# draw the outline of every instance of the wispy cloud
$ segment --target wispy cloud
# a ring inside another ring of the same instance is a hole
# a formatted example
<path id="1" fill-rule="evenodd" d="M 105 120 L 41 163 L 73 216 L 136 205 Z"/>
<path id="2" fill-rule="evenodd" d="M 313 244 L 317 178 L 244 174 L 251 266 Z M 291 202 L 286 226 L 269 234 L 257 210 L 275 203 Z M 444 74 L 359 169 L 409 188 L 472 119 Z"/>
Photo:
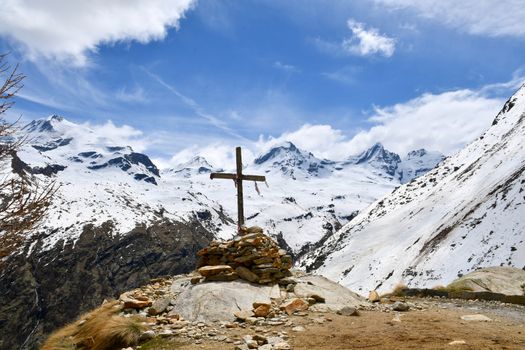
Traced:
<path id="1" fill-rule="evenodd" d="M 281 70 L 288 73 L 299 73 L 302 71 L 299 69 L 295 66 L 289 64 L 285 64 L 279 61 L 275 61 L 273 65 L 274 68 Z"/>
<path id="2" fill-rule="evenodd" d="M 426 19 L 431 19 L 453 28 L 457 28 L 472 34 L 489 36 L 494 37 L 502 36 L 525 37 L 525 27 L 523 24 L 523 18 L 525 18 L 525 7 L 522 0 L 501 0 L 497 1 L 465 0 L 460 1 L 454 0 L 375 0 L 376 3 L 387 6 L 394 10 L 407 9 Z"/>
<path id="3" fill-rule="evenodd" d="M 347 85 L 352 85 L 358 82 L 357 77 L 361 70 L 361 67 L 353 66 L 346 66 L 331 72 L 325 72 L 321 73 L 322 76 L 328 79 Z"/>
<path id="4" fill-rule="evenodd" d="M 194 0 L 152 0 L 148 1 L 132 0 L 116 0 L 108 1 L 102 0 L 80 1 L 56 0 L 45 1 L 35 0 L 15 0 L 3 2 L 0 14 L 0 35 L 8 38 L 22 48 L 28 58 L 35 61 L 42 57 L 58 60 L 80 66 L 85 66 L 88 62 L 87 52 L 96 52 L 101 44 L 136 41 L 142 43 L 163 39 L 166 35 L 169 28 L 178 28 L 181 18 L 194 5 Z"/>
<path id="5" fill-rule="evenodd" d="M 193 110 L 195 114 L 202 118 L 206 120 L 213 126 L 221 130 L 226 133 L 239 139 L 246 139 L 242 136 L 229 127 L 224 121 L 217 117 L 213 115 L 208 113 L 193 99 L 183 94 L 176 89 L 173 85 L 169 84 L 157 75 L 144 68 L 143 67 L 144 72 L 148 75 L 155 81 L 165 88 L 180 99 L 184 104 Z"/>
<path id="6" fill-rule="evenodd" d="M 146 93 L 143 88 L 139 86 L 135 86 L 135 87 L 131 89 L 124 87 L 121 88 L 116 91 L 115 97 L 120 100 L 125 102 L 136 103 L 143 103 L 148 102 L 148 97 L 147 99 Z"/>

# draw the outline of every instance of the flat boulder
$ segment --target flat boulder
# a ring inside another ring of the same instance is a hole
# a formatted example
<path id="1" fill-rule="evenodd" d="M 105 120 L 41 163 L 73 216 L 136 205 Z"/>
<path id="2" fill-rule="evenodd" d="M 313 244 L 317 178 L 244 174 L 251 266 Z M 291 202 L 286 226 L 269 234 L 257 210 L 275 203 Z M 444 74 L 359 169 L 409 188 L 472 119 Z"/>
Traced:
<path id="1" fill-rule="evenodd" d="M 227 265 L 217 265 L 213 266 L 204 266 L 198 269 L 197 272 L 204 277 L 209 277 L 221 274 L 229 274 L 233 272 L 233 270 L 231 266 Z"/>
<path id="2" fill-rule="evenodd" d="M 525 271 L 521 269 L 510 267 L 488 267 L 471 272 L 455 280 L 447 286 L 447 289 L 452 290 L 460 290 L 476 292 L 487 292 L 498 293 L 508 295 L 525 295 Z"/>
<path id="3" fill-rule="evenodd" d="M 310 308 L 315 311 L 327 312 L 328 311 L 336 312 L 346 306 L 360 308 L 358 307 L 368 305 L 366 299 L 356 293 L 341 285 L 322 276 L 316 275 L 305 275 L 293 278 L 293 282 L 296 283 L 293 289 L 293 294 L 299 298 L 314 298 L 318 302 L 310 307 Z"/>
<path id="4" fill-rule="evenodd" d="M 271 298 L 280 298 L 280 292 L 278 286 L 267 286 L 255 285 L 242 280 L 237 280 L 229 282 L 205 282 L 197 284 L 191 284 L 191 278 L 182 278 L 174 281 L 171 290 L 174 293 L 178 294 L 173 302 L 173 309 L 169 312 L 178 314 L 190 321 L 210 322 L 215 321 L 234 321 L 236 317 L 234 314 L 241 310 L 252 310 L 254 302 L 271 304 Z"/>

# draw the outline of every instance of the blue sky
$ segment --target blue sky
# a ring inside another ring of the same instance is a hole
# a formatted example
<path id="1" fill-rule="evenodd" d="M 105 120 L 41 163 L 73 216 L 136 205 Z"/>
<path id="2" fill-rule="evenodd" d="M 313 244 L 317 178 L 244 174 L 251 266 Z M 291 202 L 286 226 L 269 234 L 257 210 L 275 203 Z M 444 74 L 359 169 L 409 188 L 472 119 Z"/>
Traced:
<path id="1" fill-rule="evenodd" d="M 112 133 L 167 166 L 198 153 L 208 157 L 214 165 L 221 166 L 230 160 L 234 145 L 244 145 L 248 158 L 287 138 L 322 158 L 342 159 L 378 142 L 401 154 L 420 147 L 452 153 L 477 136 L 487 127 L 504 100 L 525 80 L 525 10 L 520 1 L 454 1 L 450 0 L 266 1 L 175 0 L 129 1 L 81 1 L 51 0 L 45 3 L 35 0 L 9 0 L 0 15 L 0 52 L 11 52 L 10 61 L 22 63 L 19 69 L 28 76 L 11 116 L 22 114 L 26 120 L 57 113 L 77 123 L 88 123 L 101 132 Z"/>

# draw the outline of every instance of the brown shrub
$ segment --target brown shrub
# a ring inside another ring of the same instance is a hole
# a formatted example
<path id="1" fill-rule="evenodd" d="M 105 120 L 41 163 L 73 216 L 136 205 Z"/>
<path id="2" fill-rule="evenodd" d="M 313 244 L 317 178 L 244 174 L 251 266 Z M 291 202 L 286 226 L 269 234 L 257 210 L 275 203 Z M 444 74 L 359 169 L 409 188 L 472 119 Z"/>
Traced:
<path id="1" fill-rule="evenodd" d="M 123 309 L 116 300 L 104 304 L 100 307 L 90 312 L 83 315 L 76 321 L 58 330 L 51 334 L 40 350 L 111 350 L 129 346 L 137 343 L 141 334 L 146 328 L 143 324 L 141 319 L 134 317 L 124 317 L 116 315 Z"/>
<path id="2" fill-rule="evenodd" d="M 402 294 L 403 289 L 407 289 L 408 287 L 403 283 L 397 283 L 391 291 L 381 295 L 381 297 L 382 297 L 403 296 L 403 292 Z"/>

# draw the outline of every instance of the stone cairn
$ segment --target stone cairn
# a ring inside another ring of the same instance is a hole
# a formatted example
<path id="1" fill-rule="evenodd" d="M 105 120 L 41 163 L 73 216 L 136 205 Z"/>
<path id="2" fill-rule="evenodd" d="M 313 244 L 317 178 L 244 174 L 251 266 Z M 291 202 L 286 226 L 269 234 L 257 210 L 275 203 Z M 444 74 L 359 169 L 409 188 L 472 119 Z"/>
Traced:
<path id="1" fill-rule="evenodd" d="M 264 284 L 269 284 L 274 283 L 285 277 L 291 276 L 292 258 L 284 249 L 280 249 L 278 245 L 269 237 L 264 234 L 262 228 L 258 227 L 242 228 L 244 234 L 234 239 L 226 241 L 212 241 L 210 245 L 200 250 L 197 254 L 200 258 L 198 265 L 198 273 L 205 278 L 205 281 L 231 281 L 240 278 L 253 283 Z M 197 284 L 202 278 L 198 277 L 191 281 Z"/>

